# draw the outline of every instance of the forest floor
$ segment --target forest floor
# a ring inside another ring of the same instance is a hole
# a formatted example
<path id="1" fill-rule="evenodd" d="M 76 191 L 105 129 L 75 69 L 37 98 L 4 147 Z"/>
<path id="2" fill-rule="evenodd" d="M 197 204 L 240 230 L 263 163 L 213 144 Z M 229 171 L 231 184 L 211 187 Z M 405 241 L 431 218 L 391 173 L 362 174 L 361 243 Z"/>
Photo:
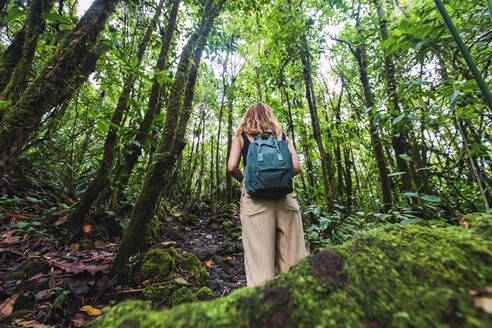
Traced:
<path id="1" fill-rule="evenodd" d="M 128 283 L 121 284 L 110 278 L 108 274 L 122 231 L 114 217 L 128 217 L 130 208 L 123 208 L 115 213 L 101 207 L 95 209 L 87 219 L 83 229 L 86 235 L 82 241 L 67 245 L 57 226 L 68 217 L 70 200 L 28 178 L 19 177 L 4 179 L 0 187 L 0 221 L 2 225 L 0 232 L 0 327 L 80 327 L 101 313 L 102 308 L 124 300 L 144 299 L 143 289 L 152 282 L 133 277 Z M 180 252 L 192 252 L 199 258 L 209 275 L 208 285 L 217 297 L 221 297 L 246 284 L 244 270 L 240 228 L 237 222 L 237 213 L 214 213 L 204 201 L 193 205 L 194 212 L 189 214 L 183 209 L 176 206 L 162 215 L 161 222 L 174 231 L 160 229 L 160 241 L 152 243 L 151 248 L 162 248 L 173 247 Z"/>

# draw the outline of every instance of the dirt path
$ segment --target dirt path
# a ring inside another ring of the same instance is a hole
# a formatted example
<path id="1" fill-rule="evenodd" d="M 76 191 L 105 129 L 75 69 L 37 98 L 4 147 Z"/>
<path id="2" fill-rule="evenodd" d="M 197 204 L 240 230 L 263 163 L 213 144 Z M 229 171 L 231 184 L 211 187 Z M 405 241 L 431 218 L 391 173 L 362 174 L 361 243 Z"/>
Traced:
<path id="1" fill-rule="evenodd" d="M 193 220 L 191 226 L 185 227 L 181 235 L 182 239 L 175 246 L 178 251 L 195 253 L 204 264 L 209 274 L 209 286 L 214 292 L 217 297 L 225 296 L 235 289 L 245 286 L 246 282 L 244 268 L 242 244 L 240 237 L 241 231 L 239 227 L 235 225 L 237 218 L 226 216 L 211 217 L 206 211 L 203 211 L 197 220 Z"/>

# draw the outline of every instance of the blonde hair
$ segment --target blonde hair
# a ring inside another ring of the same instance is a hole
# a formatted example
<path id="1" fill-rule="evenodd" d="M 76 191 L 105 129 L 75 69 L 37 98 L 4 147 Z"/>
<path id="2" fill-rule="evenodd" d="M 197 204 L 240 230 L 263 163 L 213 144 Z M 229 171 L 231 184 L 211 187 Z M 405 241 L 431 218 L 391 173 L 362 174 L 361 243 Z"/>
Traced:
<path id="1" fill-rule="evenodd" d="M 247 134 L 254 136 L 264 131 L 271 130 L 278 138 L 281 134 L 282 130 L 282 126 L 274 116 L 273 111 L 269 106 L 261 102 L 257 102 L 249 107 L 236 132 L 236 136 L 240 136 L 243 132 Z"/>

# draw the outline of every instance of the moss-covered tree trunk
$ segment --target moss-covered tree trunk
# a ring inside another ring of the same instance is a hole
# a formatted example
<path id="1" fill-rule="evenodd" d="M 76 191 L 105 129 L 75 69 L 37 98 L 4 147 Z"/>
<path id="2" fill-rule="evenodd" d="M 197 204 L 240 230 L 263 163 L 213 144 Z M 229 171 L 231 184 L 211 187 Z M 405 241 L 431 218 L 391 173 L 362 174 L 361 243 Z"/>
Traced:
<path id="1" fill-rule="evenodd" d="M 200 59 L 213 23 L 220 11 L 225 0 L 207 0 L 203 8 L 201 21 L 196 30 L 190 37 L 183 49 L 166 106 L 166 119 L 158 145 L 153 157 L 153 161 L 147 172 L 141 193 L 131 214 L 129 225 L 125 232 L 111 270 L 113 275 L 123 272 L 124 267 L 128 262 L 128 257 L 143 249 L 148 224 L 152 218 L 163 187 L 165 186 L 166 178 L 185 145 L 185 136 L 187 124 L 191 113 L 194 90 Z M 188 65 L 191 66 L 187 75 Z M 182 101 L 184 91 L 184 101 Z"/>
<path id="2" fill-rule="evenodd" d="M 39 36 L 45 31 L 45 20 L 43 17 L 43 13 L 48 13 L 53 6 L 54 0 L 32 0 L 26 21 L 20 32 L 21 33 L 25 32 L 24 44 L 23 44 L 21 56 L 15 59 L 15 65 L 10 75 L 11 76 L 1 76 L 0 81 L 0 89 L 3 90 L 1 94 L 0 99 L 5 100 L 9 100 L 13 103 L 16 102 L 28 83 L 28 75 L 31 69 L 32 63 L 37 47 Z M 3 89 L 3 83 L 4 79 L 8 79 L 8 82 Z"/>
<path id="3" fill-rule="evenodd" d="M 410 157 L 414 154 L 408 151 L 410 147 L 407 140 L 408 136 L 408 130 L 404 123 L 397 126 L 394 123 L 392 127 L 393 129 L 391 139 L 393 149 L 395 153 L 396 162 L 399 172 L 404 172 L 400 177 L 402 184 L 402 191 L 407 192 L 412 190 L 412 180 L 415 180 L 413 176 L 413 170 L 410 170 L 410 165 L 404 157 Z M 399 94 L 397 88 L 397 83 L 394 60 L 392 54 L 385 54 L 384 59 L 384 71 L 386 79 L 386 91 L 389 103 L 388 106 L 393 122 L 401 115 L 400 100 Z M 374 4 L 375 4 L 382 41 L 388 40 L 389 36 L 387 27 L 387 23 L 380 0 L 373 0 Z"/>
<path id="4" fill-rule="evenodd" d="M 142 151 L 142 146 L 148 136 L 154 117 L 158 112 L 159 107 L 158 104 L 162 86 L 159 78 L 166 66 L 167 59 L 169 50 L 175 29 L 177 16 L 179 5 L 181 0 L 173 0 L 173 5 L 170 13 L 166 29 L 162 39 L 162 43 L 158 59 L 155 70 L 153 81 L 146 112 L 133 143 L 126 145 L 123 154 L 122 164 L 118 169 L 115 180 L 116 182 L 116 189 L 115 193 L 118 198 L 125 187 Z"/>
<path id="5" fill-rule="evenodd" d="M 76 26 L 58 49 L 43 67 L 37 77 L 26 88 L 17 102 L 8 107 L 0 123 L 0 178 L 4 176 L 13 164 L 31 135 L 38 127 L 44 114 L 71 97 L 73 93 L 87 78 L 95 68 L 96 62 L 102 52 L 101 48 L 95 49 L 98 36 L 103 29 L 109 16 L 113 13 L 119 0 L 95 0 Z"/>
<path id="6" fill-rule="evenodd" d="M 371 109 L 368 114 L 369 116 L 369 129 L 371 136 L 371 141 L 375 158 L 377 163 L 384 207 L 387 212 L 390 209 L 392 204 L 392 198 L 390 182 L 388 175 L 389 173 L 383 147 L 378 128 L 374 123 L 372 111 L 374 109 L 375 103 L 373 93 L 369 83 L 368 72 L 367 74 L 368 67 L 368 63 L 366 46 L 361 28 L 357 23 L 357 32 L 361 40 L 357 49 L 352 52 L 356 58 L 359 68 L 359 73 L 364 95 L 365 103 L 367 109 Z"/>
<path id="7" fill-rule="evenodd" d="M 492 216 L 476 214 L 464 217 L 470 228 L 456 227 L 440 228 L 411 225 L 389 225 L 364 234 L 356 239 L 335 247 L 323 250 L 307 258 L 288 272 L 257 288 L 243 288 L 226 297 L 207 302 L 198 302 L 182 305 L 162 312 L 152 311 L 147 303 L 136 301 L 119 304 L 93 323 L 94 327 L 269 327 L 491 327 L 492 316 L 484 310 L 492 280 Z"/>
<path id="8" fill-rule="evenodd" d="M 83 231 L 81 230 L 84 218 L 89 211 L 92 205 L 102 191 L 109 186 L 111 178 L 111 172 L 114 160 L 114 152 L 118 137 L 118 132 L 124 112 L 128 109 L 128 104 L 131 92 L 135 85 L 137 74 L 134 72 L 130 72 L 124 81 L 122 90 L 117 102 L 106 137 L 102 159 L 97 173 L 94 179 L 89 185 L 73 210 L 67 221 L 67 226 L 73 239 L 78 239 Z M 152 34 L 156 27 L 165 0 L 160 0 L 153 17 L 139 45 L 136 56 L 137 60 L 134 70 L 138 70 L 149 42 Z"/>

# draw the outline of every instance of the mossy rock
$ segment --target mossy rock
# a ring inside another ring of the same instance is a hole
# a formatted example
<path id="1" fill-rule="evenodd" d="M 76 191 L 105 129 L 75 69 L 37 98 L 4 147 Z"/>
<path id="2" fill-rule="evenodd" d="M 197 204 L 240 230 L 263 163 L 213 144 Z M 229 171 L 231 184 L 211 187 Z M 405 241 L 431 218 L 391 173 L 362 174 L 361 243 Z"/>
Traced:
<path id="1" fill-rule="evenodd" d="M 150 300 L 153 306 L 158 308 L 162 307 L 166 307 L 170 306 L 170 302 L 172 294 L 177 290 L 183 286 L 173 280 L 164 282 L 152 284 L 145 288 L 143 294 L 145 299 Z"/>
<path id="2" fill-rule="evenodd" d="M 213 292 L 210 288 L 206 287 L 202 287 L 196 291 L 196 295 L 198 299 L 198 300 L 203 301 L 211 300 L 215 298 L 215 296 Z"/>
<path id="3" fill-rule="evenodd" d="M 208 274 L 201 262 L 193 253 L 186 253 L 180 254 L 173 248 L 166 249 L 156 249 L 148 251 L 143 257 L 140 272 L 142 278 L 146 280 L 149 279 L 154 279 L 155 282 L 162 282 L 167 280 L 171 272 L 174 273 L 173 278 L 181 276 L 193 285 L 199 287 L 205 285 L 208 279 Z"/>
<path id="4" fill-rule="evenodd" d="M 207 287 L 193 287 L 190 285 L 185 285 L 174 280 L 153 284 L 146 287 L 143 293 L 145 299 L 149 300 L 155 308 L 169 307 L 175 305 L 199 300 L 202 301 L 213 299 L 215 296 L 211 290 Z M 185 293 L 185 290 L 190 291 Z"/>
<path id="5" fill-rule="evenodd" d="M 192 288 L 184 287 L 182 287 L 174 292 L 171 297 L 171 305 L 174 306 L 181 304 L 187 303 L 194 302 L 198 301 L 197 294 L 193 292 Z"/>
<path id="6" fill-rule="evenodd" d="M 197 256 L 192 253 L 184 253 L 176 256 L 176 263 L 181 275 L 187 280 L 191 282 L 196 286 L 204 286 L 207 282 L 208 278 L 208 274 L 200 261 Z"/>
<path id="7" fill-rule="evenodd" d="M 169 275 L 175 268 L 175 261 L 173 256 L 161 249 L 155 249 L 149 251 L 144 255 L 141 268 L 140 269 L 140 273 L 143 279 L 156 279 L 156 281 L 165 281 Z"/>
<path id="8" fill-rule="evenodd" d="M 421 327 L 492 327 L 492 316 L 474 304 L 474 297 L 470 290 L 479 291 L 492 286 L 492 241 L 490 237 L 491 215 L 469 216 L 470 227 L 435 228 L 416 225 L 391 225 L 365 233 L 358 238 L 319 252 L 307 258 L 288 272 L 257 288 L 242 288 L 226 297 L 207 302 L 196 302 L 181 305 L 167 311 L 152 311 L 148 305 L 140 301 L 133 301 L 119 304 L 91 324 L 95 327 L 194 327 Z"/>

